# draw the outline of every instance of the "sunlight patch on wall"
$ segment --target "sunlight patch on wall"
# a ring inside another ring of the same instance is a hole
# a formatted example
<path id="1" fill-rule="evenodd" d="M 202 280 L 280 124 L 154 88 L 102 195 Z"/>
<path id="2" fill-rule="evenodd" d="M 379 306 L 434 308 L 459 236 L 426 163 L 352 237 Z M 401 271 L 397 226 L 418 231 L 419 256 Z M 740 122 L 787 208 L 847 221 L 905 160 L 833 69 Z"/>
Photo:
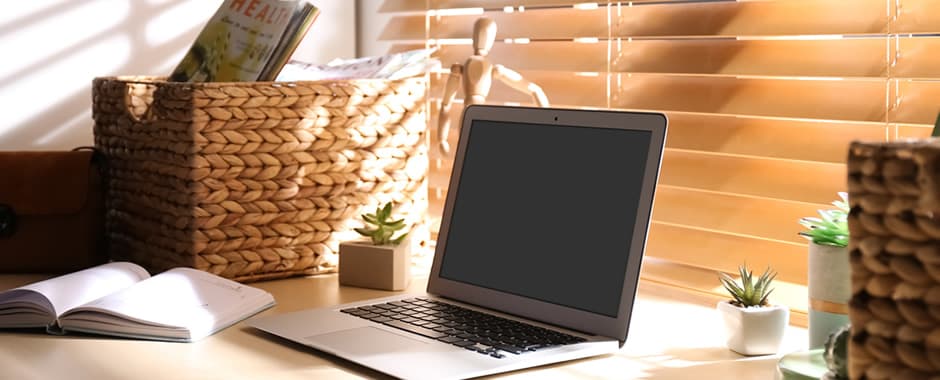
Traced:
<path id="1" fill-rule="evenodd" d="M 20 125 L 30 119 L 55 110 L 55 106 L 71 97 L 84 92 L 86 96 L 90 97 L 91 78 L 86 75 L 76 75 L 75 73 L 111 72 L 127 63 L 132 48 L 130 40 L 125 34 L 105 39 L 101 42 L 47 65 L 37 67 L 15 80 L 0 87 L 0 97 L 6 109 L 17 110 L 4 116 L 4 123 L 0 125 L 0 137 L 14 129 L 27 126 Z"/>
<path id="2" fill-rule="evenodd" d="M 6 59 L 0 66 L 0 78 L 11 79 L 7 77 L 23 72 L 32 72 L 35 66 L 42 63 L 54 62 L 60 58 L 55 56 L 68 48 L 78 47 L 87 41 L 93 41 L 95 37 L 105 38 L 109 29 L 114 29 L 127 18 L 129 7 L 128 2 L 110 1 L 96 1 L 86 3 L 80 6 L 31 23 L 15 32 L 0 36 L 0 44 L 6 52 L 30 52 L 26 54 L 17 54 L 19 59 Z M 21 78 L 13 78 L 19 82 Z M 17 10 L 22 7 L 12 7 Z"/>
<path id="3" fill-rule="evenodd" d="M 0 12 L 0 27 L 6 26 L 6 24 L 16 21 L 28 15 L 57 5 L 66 3 L 67 0 L 32 0 L 26 1 L 18 2 L 17 6 L 9 7 L 5 7 L 3 12 Z"/>
<path id="4" fill-rule="evenodd" d="M 220 6 L 220 1 L 200 1 L 196 2 L 181 2 L 158 14 L 147 22 L 145 36 L 147 43 L 153 46 L 160 45 L 179 37 L 192 29 L 197 27 L 201 28 Z"/>
<path id="5" fill-rule="evenodd" d="M 83 130 L 87 130 L 93 123 L 91 110 L 89 109 L 76 115 L 69 120 L 65 122 L 60 126 L 55 126 L 48 132 L 33 142 L 34 147 L 42 148 L 53 144 L 67 133 L 77 128 L 83 128 Z M 93 143 L 89 134 L 88 141 L 81 144 L 91 145 Z M 83 135 L 87 135 L 87 133 L 82 133 Z"/>

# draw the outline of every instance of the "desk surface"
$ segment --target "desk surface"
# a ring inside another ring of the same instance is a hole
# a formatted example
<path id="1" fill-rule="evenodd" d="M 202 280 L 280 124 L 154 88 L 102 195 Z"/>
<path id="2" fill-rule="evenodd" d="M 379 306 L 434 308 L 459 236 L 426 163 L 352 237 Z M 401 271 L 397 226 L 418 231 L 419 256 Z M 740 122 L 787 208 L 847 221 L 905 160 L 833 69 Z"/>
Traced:
<path id="1" fill-rule="evenodd" d="M 381 374 L 317 351 L 272 337 L 246 326 L 242 322 L 201 341 L 189 344 L 128 340 L 89 336 L 52 336 L 37 332 L 0 331 L 0 378 L 33 379 L 69 378 L 74 379 L 239 379 L 244 378 L 295 379 L 374 378 Z M 627 343 L 619 353 L 509 373 L 497 377 L 517 379 L 592 378 L 657 379 L 777 379 L 776 363 L 780 356 L 743 357 L 725 349 L 719 314 L 712 308 L 684 302 L 680 296 L 648 284 L 641 284 Z M 273 293 L 278 305 L 262 314 L 266 315 L 350 302 L 395 294 L 390 292 L 339 286 L 335 274 L 255 283 L 251 284 Z M 805 329 L 790 327 L 782 352 L 796 351 L 806 345 Z M 45 278 L 41 276 L 0 275 L 0 291 Z M 408 290 L 421 293 L 426 285 L 426 279 L 416 279 Z"/>

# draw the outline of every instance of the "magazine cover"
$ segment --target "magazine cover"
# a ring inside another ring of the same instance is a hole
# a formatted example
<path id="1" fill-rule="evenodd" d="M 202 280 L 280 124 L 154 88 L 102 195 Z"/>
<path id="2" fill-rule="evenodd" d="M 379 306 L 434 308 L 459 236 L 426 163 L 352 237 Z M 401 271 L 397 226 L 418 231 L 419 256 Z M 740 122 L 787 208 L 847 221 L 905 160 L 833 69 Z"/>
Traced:
<path id="1" fill-rule="evenodd" d="M 200 33 L 190 49 L 170 76 L 170 81 L 187 82 L 223 82 L 256 81 L 271 57 L 293 15 L 298 8 L 299 0 L 225 0 Z"/>
<path id="2" fill-rule="evenodd" d="M 257 81 L 274 81 L 280 72 L 301 42 L 312 25 L 318 16 L 320 12 L 318 8 L 312 4 L 302 2 L 292 17 L 279 43 L 271 56 L 270 61 L 260 75 Z"/>

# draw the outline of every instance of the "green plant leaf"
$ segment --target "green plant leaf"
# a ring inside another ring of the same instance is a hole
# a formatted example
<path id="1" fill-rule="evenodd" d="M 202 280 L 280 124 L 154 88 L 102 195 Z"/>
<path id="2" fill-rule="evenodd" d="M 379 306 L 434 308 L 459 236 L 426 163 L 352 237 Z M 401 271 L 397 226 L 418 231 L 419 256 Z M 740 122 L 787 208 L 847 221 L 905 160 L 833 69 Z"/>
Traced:
<path id="1" fill-rule="evenodd" d="M 392 243 L 395 245 L 399 245 L 404 239 L 408 234 L 407 232 L 392 240 Z"/>
<path id="2" fill-rule="evenodd" d="M 768 303 L 767 298 L 768 300 L 769 295 L 773 292 L 774 289 L 770 289 L 767 293 L 763 295 L 757 305 L 767 305 Z"/>
<path id="3" fill-rule="evenodd" d="M 931 133 L 931 137 L 940 137 L 940 116 L 939 114 L 935 122 L 934 128 L 933 128 Z"/>
<path id="4" fill-rule="evenodd" d="M 719 277 L 724 287 L 733 298 L 735 300 L 740 303 L 743 303 L 742 299 L 744 291 L 735 281 L 732 277 L 725 273 L 719 273 Z"/>
<path id="5" fill-rule="evenodd" d="M 819 217 L 805 217 L 798 220 L 799 224 L 803 226 L 806 230 L 800 232 L 800 235 L 817 244 L 843 247 L 847 246 L 849 237 L 848 225 L 847 221 L 850 210 L 847 193 L 842 192 L 838 193 L 840 200 L 833 201 L 832 204 L 836 209 L 817 210 Z"/>
<path id="6" fill-rule="evenodd" d="M 390 216 L 391 214 L 392 209 L 392 205 L 391 203 L 387 203 L 381 211 L 381 214 L 379 214 L 379 221 L 384 224 Z"/>
<path id="7" fill-rule="evenodd" d="M 405 223 L 403 219 L 401 219 L 394 222 L 386 224 L 385 227 L 389 229 L 389 230 L 396 231 L 406 227 Z"/>
<path id="8" fill-rule="evenodd" d="M 396 232 L 407 227 L 404 218 L 396 220 L 389 221 L 393 210 L 391 201 L 383 206 L 377 206 L 376 210 L 374 214 L 364 214 L 363 218 L 365 222 L 375 225 L 376 229 L 354 229 L 359 233 L 372 238 L 373 244 L 380 245 L 385 245 L 396 242 L 401 236 L 393 241 L 392 237 Z"/>
<path id="9" fill-rule="evenodd" d="M 738 271 L 740 275 L 740 284 L 729 275 L 719 271 L 719 279 L 725 289 L 732 297 L 737 304 L 745 307 L 766 305 L 769 294 L 773 291 L 771 285 L 777 274 L 769 267 L 761 274 L 755 277 L 753 271 L 749 270 L 746 265 L 739 266 Z"/>
<path id="10" fill-rule="evenodd" d="M 380 225 L 375 231 L 373 235 L 373 240 L 374 244 L 379 245 L 384 245 L 385 241 L 385 232 L 384 227 Z"/>

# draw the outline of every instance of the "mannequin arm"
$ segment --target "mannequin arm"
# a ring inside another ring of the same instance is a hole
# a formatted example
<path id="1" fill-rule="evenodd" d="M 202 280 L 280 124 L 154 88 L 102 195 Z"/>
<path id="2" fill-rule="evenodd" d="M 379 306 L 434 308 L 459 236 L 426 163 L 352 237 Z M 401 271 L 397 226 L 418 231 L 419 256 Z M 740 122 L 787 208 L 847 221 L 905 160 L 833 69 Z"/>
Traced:
<path id="1" fill-rule="evenodd" d="M 450 115 L 451 106 L 461 82 L 461 77 L 463 73 L 463 66 L 459 64 L 453 64 L 450 69 L 450 73 L 446 81 L 440 109 L 438 117 L 438 132 L 439 146 L 442 153 L 445 157 L 449 154 L 450 149 L 448 139 L 450 128 Z"/>
<path id="2" fill-rule="evenodd" d="M 519 73 L 501 65 L 495 65 L 493 69 L 494 76 L 516 90 L 523 92 L 526 92 L 532 95 L 536 103 L 541 107 L 549 107 L 549 102 L 544 92 L 538 85 L 523 78 Z"/>

